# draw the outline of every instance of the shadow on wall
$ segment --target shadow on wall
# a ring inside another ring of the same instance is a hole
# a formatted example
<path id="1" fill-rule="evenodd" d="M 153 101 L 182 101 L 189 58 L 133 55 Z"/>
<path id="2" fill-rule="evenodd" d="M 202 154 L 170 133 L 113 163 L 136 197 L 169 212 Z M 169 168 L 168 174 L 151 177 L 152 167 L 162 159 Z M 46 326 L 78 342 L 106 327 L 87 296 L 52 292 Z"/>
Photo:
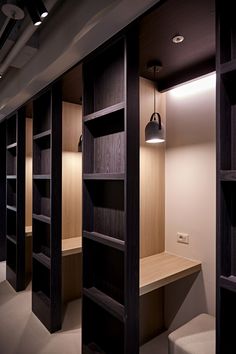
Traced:
<path id="1" fill-rule="evenodd" d="M 200 313 L 207 313 L 207 305 L 206 292 L 204 284 L 202 270 L 200 273 L 191 275 L 178 281 L 168 285 L 165 288 L 165 325 L 168 331 L 172 331 L 185 323 Z M 198 299 L 200 300 L 193 303 L 192 299 Z"/>

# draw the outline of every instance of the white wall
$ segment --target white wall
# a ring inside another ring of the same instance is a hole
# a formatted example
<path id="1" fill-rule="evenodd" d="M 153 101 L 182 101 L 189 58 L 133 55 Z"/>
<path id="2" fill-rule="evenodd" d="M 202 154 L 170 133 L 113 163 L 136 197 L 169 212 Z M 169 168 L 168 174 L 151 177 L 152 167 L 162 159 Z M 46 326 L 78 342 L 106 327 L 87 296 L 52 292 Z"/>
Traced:
<path id="1" fill-rule="evenodd" d="M 165 168 L 165 247 L 166 251 L 179 255 L 202 261 L 202 272 L 196 277 L 184 279 L 174 284 L 167 286 L 165 290 L 165 303 L 166 323 L 172 330 L 201 312 L 215 313 L 215 200 L 216 188 L 215 184 L 216 158 L 215 135 L 215 82 L 208 87 L 205 82 L 203 88 L 191 95 L 191 87 L 187 87 L 187 92 L 180 97 L 175 95 L 173 90 L 166 93 L 166 121 L 167 126 Z M 177 231 L 187 233 L 191 236 L 189 246 L 175 242 Z"/>

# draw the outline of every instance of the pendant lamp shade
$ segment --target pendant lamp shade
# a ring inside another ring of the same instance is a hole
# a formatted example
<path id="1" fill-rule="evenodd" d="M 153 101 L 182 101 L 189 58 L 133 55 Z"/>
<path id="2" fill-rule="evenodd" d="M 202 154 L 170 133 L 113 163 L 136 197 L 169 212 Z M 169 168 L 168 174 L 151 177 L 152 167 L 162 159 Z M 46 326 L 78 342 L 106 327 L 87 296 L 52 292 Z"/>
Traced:
<path id="1" fill-rule="evenodd" d="M 159 113 L 158 112 L 154 112 L 151 117 L 149 122 L 146 126 L 145 131 L 145 141 L 148 143 L 160 143 L 165 141 L 164 134 L 164 130 L 163 126 L 161 122 L 161 117 Z"/>

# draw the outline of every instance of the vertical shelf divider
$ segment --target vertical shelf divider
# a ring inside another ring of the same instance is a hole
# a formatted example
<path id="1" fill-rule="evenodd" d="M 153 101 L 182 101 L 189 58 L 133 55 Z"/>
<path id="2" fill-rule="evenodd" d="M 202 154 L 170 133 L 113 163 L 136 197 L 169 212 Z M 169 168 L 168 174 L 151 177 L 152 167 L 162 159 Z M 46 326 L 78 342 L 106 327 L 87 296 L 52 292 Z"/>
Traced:
<path id="1" fill-rule="evenodd" d="M 82 353 L 137 354 L 139 351 L 139 91 L 138 68 L 138 32 L 134 28 L 126 34 L 100 49 L 86 59 L 83 66 L 84 86 L 83 149 L 83 272 Z"/>
<path id="2" fill-rule="evenodd" d="M 217 308 L 216 315 L 216 354 L 235 354 L 234 328 L 231 323 L 235 320 L 236 314 L 236 206 L 236 182 L 235 178 L 236 168 L 236 74 L 236 28 L 233 9 L 233 4 L 229 3 L 228 6 L 224 6 L 222 2 L 219 0 L 216 2 L 217 24 L 217 58 L 216 63 L 217 85 L 216 89 L 217 99 L 217 203 L 217 268 L 216 291 Z"/>
<path id="3" fill-rule="evenodd" d="M 0 216 L 1 214 L 0 221 L 0 261 L 5 261 L 6 259 L 6 121 L 4 121 L 0 123 L 0 159 L 1 163 L 0 170 L 0 196 L 1 194 L 0 203 Z"/>
<path id="4" fill-rule="evenodd" d="M 62 164 L 61 160 L 62 142 L 62 106 L 61 87 L 60 82 L 57 82 L 36 98 L 33 104 L 33 246 L 32 309 L 35 314 L 51 333 L 61 329 L 61 237 L 61 199 L 62 195 L 61 186 L 61 178 Z"/>
<path id="5" fill-rule="evenodd" d="M 8 281 L 16 291 L 24 290 L 26 285 L 25 272 L 25 134 L 26 114 L 25 107 L 19 109 L 16 113 L 7 119 L 6 124 L 6 170 L 7 174 L 6 183 L 6 202 L 7 206 L 6 213 L 7 214 L 6 221 L 7 246 L 6 267 L 6 278 Z M 10 176 L 14 177 L 13 179 L 9 179 Z"/>

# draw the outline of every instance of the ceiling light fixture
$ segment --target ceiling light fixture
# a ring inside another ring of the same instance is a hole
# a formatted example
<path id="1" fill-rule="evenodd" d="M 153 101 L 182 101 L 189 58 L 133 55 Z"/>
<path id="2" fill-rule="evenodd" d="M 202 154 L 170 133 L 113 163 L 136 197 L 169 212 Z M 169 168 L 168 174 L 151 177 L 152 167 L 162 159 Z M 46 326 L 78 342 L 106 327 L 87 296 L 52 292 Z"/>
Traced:
<path id="1" fill-rule="evenodd" d="M 25 0 L 25 6 L 26 6 L 32 21 L 35 26 L 39 26 L 42 22 L 43 19 L 48 16 L 48 12 L 42 0 L 37 0 L 33 1 L 29 0 Z"/>
<path id="2" fill-rule="evenodd" d="M 34 26 L 38 26 L 41 25 L 42 21 L 38 12 L 35 6 L 34 2 L 32 2 L 28 0 L 26 2 L 25 0 L 25 5 L 28 11 L 32 21 L 34 25 Z"/>
<path id="3" fill-rule="evenodd" d="M 156 90 L 155 86 L 156 82 L 156 73 L 160 71 L 162 67 L 159 62 L 152 62 L 148 64 L 148 70 L 151 71 L 153 70 L 154 76 L 154 83 L 155 81 L 154 88 L 154 112 L 151 116 L 150 120 L 146 126 L 145 129 L 145 141 L 148 143 L 160 143 L 165 141 L 164 134 L 164 128 L 162 123 L 160 114 L 156 111 Z"/>
<path id="4" fill-rule="evenodd" d="M 176 44 L 182 43 L 184 40 L 185 39 L 183 35 L 177 34 L 176 35 L 172 37 L 172 42 Z"/>
<path id="5" fill-rule="evenodd" d="M 42 0 L 36 0 L 35 3 L 35 5 L 41 19 L 42 19 L 48 16 L 48 12 Z"/>

